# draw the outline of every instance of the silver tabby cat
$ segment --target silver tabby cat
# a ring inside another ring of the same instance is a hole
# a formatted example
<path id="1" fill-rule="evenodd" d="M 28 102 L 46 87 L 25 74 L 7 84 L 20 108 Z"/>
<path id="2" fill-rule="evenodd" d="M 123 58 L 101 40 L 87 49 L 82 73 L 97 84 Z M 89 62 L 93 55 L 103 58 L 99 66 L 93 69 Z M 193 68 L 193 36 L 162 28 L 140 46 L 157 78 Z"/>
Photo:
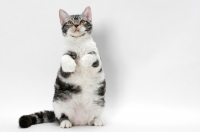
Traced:
<path id="1" fill-rule="evenodd" d="M 63 10 L 59 10 L 59 16 L 61 25 L 62 33 L 65 39 L 65 46 L 63 55 L 61 59 L 61 67 L 59 68 L 54 87 L 55 87 L 55 91 L 53 99 L 53 111 L 47 111 L 37 112 L 33 114 L 27 115 L 22 116 L 19 120 L 19 124 L 21 128 L 26 128 L 32 125 L 47 122 L 51 122 L 58 121 L 61 128 L 69 128 L 73 126 L 80 125 L 88 125 L 103 126 L 104 124 L 100 118 L 101 114 L 102 114 L 105 102 L 104 98 L 106 85 L 105 76 L 102 68 L 102 64 L 96 44 L 93 40 L 91 36 L 92 28 L 92 17 L 91 8 L 87 7 L 82 14 L 78 15 L 70 15 Z"/>

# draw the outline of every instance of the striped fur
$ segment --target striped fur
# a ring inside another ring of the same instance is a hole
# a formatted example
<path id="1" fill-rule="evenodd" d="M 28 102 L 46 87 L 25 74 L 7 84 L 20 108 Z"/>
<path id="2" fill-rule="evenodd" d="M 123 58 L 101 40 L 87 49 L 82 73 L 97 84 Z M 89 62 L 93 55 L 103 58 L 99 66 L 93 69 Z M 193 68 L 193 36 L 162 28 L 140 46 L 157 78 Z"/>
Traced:
<path id="1" fill-rule="evenodd" d="M 37 112 L 29 115 L 25 115 L 23 116 L 19 119 L 19 123 L 20 127 L 25 128 L 26 128 L 32 125 L 37 124 L 50 122 L 54 122 L 55 120 L 55 115 L 53 111 L 43 111 L 41 112 Z"/>
<path id="2" fill-rule="evenodd" d="M 61 58 L 61 65 L 58 71 L 56 79 L 54 86 L 55 90 L 53 100 L 53 111 L 45 111 L 23 116 L 19 119 L 19 123 L 20 127 L 25 128 L 35 124 L 50 122 L 57 120 L 61 128 L 69 128 L 73 126 L 80 125 L 89 125 L 102 126 L 104 125 L 100 118 L 104 108 L 105 104 L 105 99 L 106 85 L 105 76 L 104 72 L 102 68 L 102 64 L 98 50 L 96 44 L 93 40 L 91 36 L 92 27 L 91 18 L 91 10 L 88 6 L 81 15 L 68 15 L 65 11 L 61 10 L 59 15 L 62 28 L 62 32 L 66 41 L 63 55 Z"/>

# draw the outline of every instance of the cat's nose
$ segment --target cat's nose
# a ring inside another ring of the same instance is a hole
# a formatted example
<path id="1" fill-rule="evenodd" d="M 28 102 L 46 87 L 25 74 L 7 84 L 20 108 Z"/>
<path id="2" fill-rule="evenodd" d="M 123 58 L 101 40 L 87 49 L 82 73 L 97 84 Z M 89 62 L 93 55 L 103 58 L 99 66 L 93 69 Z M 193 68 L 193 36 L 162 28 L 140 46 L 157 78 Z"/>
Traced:
<path id="1" fill-rule="evenodd" d="M 79 25 L 73 25 L 77 28 Z"/>

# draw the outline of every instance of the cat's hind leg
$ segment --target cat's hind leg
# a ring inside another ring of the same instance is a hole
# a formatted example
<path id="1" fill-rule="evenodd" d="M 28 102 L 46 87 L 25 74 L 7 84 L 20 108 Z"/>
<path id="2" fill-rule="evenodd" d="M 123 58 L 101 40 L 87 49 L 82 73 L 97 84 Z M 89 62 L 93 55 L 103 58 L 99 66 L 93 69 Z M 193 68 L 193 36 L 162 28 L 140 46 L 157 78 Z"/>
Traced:
<path id="1" fill-rule="evenodd" d="M 102 113 L 104 108 L 101 106 L 99 106 L 96 110 L 94 114 L 91 118 L 93 118 L 89 123 L 88 121 L 88 125 L 100 126 L 104 126 L 105 124 L 104 123 L 100 118 L 100 117 Z"/>
<path id="2" fill-rule="evenodd" d="M 72 127 L 72 123 L 69 121 L 68 117 L 64 114 L 63 113 L 59 119 L 57 119 L 59 123 L 61 128 L 71 128 Z"/>
<path id="3" fill-rule="evenodd" d="M 91 123 L 92 125 L 97 126 L 104 126 L 104 125 L 103 121 L 99 118 L 94 118 Z"/>
<path id="4" fill-rule="evenodd" d="M 64 120 L 60 123 L 60 127 L 63 128 L 71 128 L 72 127 L 72 123 L 68 120 Z"/>

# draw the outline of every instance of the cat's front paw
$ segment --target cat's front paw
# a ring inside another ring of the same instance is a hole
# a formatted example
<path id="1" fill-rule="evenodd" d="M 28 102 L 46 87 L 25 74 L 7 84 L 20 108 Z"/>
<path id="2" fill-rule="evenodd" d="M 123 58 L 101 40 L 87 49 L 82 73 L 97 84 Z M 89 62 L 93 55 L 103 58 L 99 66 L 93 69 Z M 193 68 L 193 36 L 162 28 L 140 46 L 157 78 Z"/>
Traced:
<path id="1" fill-rule="evenodd" d="M 96 126 L 104 126 L 104 124 L 101 119 L 97 118 L 95 118 L 92 122 L 93 125 Z"/>
<path id="2" fill-rule="evenodd" d="M 61 62 L 62 70 L 65 72 L 74 72 L 76 67 L 76 64 L 74 60 L 70 58 L 68 57 L 70 56 L 64 56 L 61 58 Z"/>
<path id="3" fill-rule="evenodd" d="M 84 55 L 81 59 L 81 64 L 85 67 L 91 66 L 93 64 L 94 60 L 94 56 L 90 54 L 88 54 Z"/>
<path id="4" fill-rule="evenodd" d="M 71 128 L 72 127 L 72 123 L 68 120 L 64 120 L 60 123 L 60 127 L 63 128 Z"/>

